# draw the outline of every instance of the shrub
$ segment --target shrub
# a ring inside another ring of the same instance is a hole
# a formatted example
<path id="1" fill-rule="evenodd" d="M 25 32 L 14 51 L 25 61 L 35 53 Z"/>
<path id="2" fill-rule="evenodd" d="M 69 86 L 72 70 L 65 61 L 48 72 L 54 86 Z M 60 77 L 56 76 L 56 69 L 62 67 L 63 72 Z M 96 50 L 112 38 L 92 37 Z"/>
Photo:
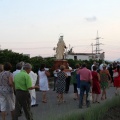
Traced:
<path id="1" fill-rule="evenodd" d="M 109 109 L 113 107 L 120 106 L 120 96 L 116 96 L 118 97 L 115 97 L 111 99 L 106 101 L 105 103 L 97 105 L 92 107 L 87 110 L 86 109 L 83 113 L 80 109 L 79 111 L 77 110 L 78 111 L 73 111 L 73 112 L 68 114 L 56 119 L 52 119 L 55 120 L 101 120 L 105 114 Z"/>

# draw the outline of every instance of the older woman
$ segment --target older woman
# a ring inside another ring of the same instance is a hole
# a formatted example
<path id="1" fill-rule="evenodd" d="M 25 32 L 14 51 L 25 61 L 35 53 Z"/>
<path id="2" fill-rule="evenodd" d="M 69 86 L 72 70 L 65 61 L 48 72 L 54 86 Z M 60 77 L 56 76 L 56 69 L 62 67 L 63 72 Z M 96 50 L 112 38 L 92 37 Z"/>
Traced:
<path id="1" fill-rule="evenodd" d="M 43 103 L 47 103 L 47 99 L 46 92 L 49 90 L 48 79 L 47 77 L 51 75 L 50 74 L 49 71 L 45 69 L 45 64 L 41 64 L 40 69 L 38 72 L 39 81 L 39 85 L 40 89 L 42 92 L 42 101 Z"/>
<path id="2" fill-rule="evenodd" d="M 118 74 L 118 75 L 114 77 L 114 85 L 116 88 L 115 96 L 116 95 L 120 95 L 120 66 L 118 64 L 116 68 L 114 71 L 114 73 L 117 72 Z"/>
<path id="3" fill-rule="evenodd" d="M 15 99 L 13 89 L 13 77 L 11 72 L 10 71 L 12 67 L 10 63 L 5 63 L 4 66 L 4 72 L 3 70 L 0 74 L 0 100 L 1 108 L 2 116 L 2 120 L 5 120 L 7 107 L 7 102 L 9 105 L 9 106 L 11 113 L 12 119 L 14 119 L 14 115 L 15 103 Z"/>
<path id="4" fill-rule="evenodd" d="M 107 98 L 106 91 L 106 90 L 108 86 L 109 79 L 109 77 L 111 81 L 111 77 L 108 70 L 106 68 L 106 64 L 103 64 L 103 70 L 100 71 L 100 79 L 101 83 L 102 95 L 101 100 L 103 100 Z"/>
<path id="5" fill-rule="evenodd" d="M 58 76 L 57 82 L 57 86 L 58 100 L 58 104 L 65 101 L 64 100 L 63 94 L 65 91 L 65 86 L 66 82 L 65 81 L 67 76 L 65 72 L 64 73 L 65 66 L 63 65 L 61 65 L 60 68 L 61 71 L 57 74 Z"/>
<path id="6" fill-rule="evenodd" d="M 0 64 L 0 74 L 3 70 L 3 64 Z M 0 110 L 1 113 L 1 108 Z M 1 104 L 0 106 L 1 107 Z"/>
<path id="7" fill-rule="evenodd" d="M 94 104 L 95 102 L 99 103 L 99 96 L 101 92 L 100 83 L 100 76 L 98 72 L 95 70 L 97 70 L 96 66 L 93 66 L 92 77 L 92 82 L 93 80 L 92 87 L 93 101 Z"/>
<path id="8" fill-rule="evenodd" d="M 3 70 L 3 66 L 4 68 L 3 64 L 0 64 L 0 74 Z"/>

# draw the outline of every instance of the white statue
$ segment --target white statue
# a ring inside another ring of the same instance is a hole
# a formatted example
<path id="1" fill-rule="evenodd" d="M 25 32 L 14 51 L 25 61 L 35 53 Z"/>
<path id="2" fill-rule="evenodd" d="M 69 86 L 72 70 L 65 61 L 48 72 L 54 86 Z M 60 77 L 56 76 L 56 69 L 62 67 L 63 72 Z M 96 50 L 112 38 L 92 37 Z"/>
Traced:
<path id="1" fill-rule="evenodd" d="M 57 44 L 56 53 L 56 58 L 57 60 L 64 59 L 64 53 L 66 46 L 63 40 L 63 36 L 60 36 L 59 40 Z"/>

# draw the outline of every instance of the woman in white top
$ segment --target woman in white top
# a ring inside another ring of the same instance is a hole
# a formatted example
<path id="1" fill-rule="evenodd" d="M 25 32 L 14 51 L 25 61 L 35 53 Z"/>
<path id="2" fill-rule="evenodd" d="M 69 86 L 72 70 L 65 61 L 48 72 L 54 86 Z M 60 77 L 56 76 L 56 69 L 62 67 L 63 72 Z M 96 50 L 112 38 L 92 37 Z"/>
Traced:
<path id="1" fill-rule="evenodd" d="M 45 64 L 41 64 L 40 70 L 38 71 L 39 83 L 40 90 L 42 91 L 42 102 L 45 103 L 47 102 L 46 94 L 46 90 L 47 92 L 49 89 L 48 83 L 48 79 L 47 76 L 51 76 L 50 75 L 49 71 L 45 70 Z"/>

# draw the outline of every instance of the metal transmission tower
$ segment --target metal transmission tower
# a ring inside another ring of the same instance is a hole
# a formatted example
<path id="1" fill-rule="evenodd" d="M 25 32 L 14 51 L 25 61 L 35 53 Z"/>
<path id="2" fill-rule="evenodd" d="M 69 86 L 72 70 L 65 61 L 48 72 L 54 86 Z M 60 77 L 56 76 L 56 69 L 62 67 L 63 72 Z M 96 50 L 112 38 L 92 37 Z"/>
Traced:
<path id="1" fill-rule="evenodd" d="M 96 40 L 96 44 L 93 45 L 96 46 L 96 51 L 95 49 L 96 55 L 100 54 L 100 51 L 102 51 L 102 49 L 100 49 L 100 45 L 104 45 L 101 43 L 99 43 L 99 40 L 104 38 L 99 37 L 98 32 L 97 30 L 97 36 L 95 40 Z"/>
<path id="2" fill-rule="evenodd" d="M 92 49 L 92 60 L 94 58 L 93 51 L 93 43 L 91 43 Z"/>

